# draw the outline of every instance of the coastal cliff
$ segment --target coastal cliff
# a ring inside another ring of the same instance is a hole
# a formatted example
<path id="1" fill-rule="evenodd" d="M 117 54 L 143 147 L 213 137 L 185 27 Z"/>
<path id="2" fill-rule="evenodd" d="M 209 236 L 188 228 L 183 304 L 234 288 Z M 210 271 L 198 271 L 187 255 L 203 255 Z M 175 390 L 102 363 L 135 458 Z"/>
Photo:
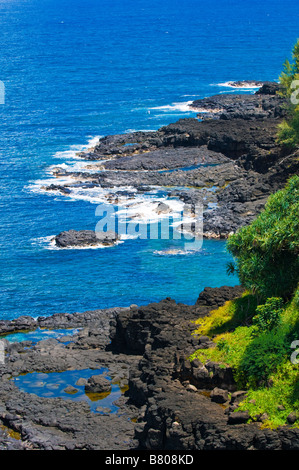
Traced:
<path id="1" fill-rule="evenodd" d="M 78 313 L 63 313 L 36 319 L 24 316 L 12 321 L 0 321 L 0 330 L 5 346 L 5 362 L 0 369 L 0 421 L 0 449 L 91 450 L 171 449 L 176 450 L 236 450 L 299 449 L 299 430 L 290 423 L 275 429 L 264 428 L 262 419 L 250 423 L 248 413 L 235 410 L 247 390 L 239 389 L 231 367 L 211 360 L 204 364 L 191 356 L 199 350 L 213 350 L 216 344 L 209 336 L 196 334 L 196 320 L 209 316 L 214 310 L 243 295 L 244 288 L 224 286 L 220 288 L 205 287 L 194 306 L 179 304 L 169 298 L 144 306 L 133 305 L 126 308 L 116 308 Z M 204 236 L 208 238 L 227 238 L 229 234 L 250 223 L 263 209 L 270 195 L 284 187 L 289 177 L 299 172 L 298 150 L 289 150 L 276 143 L 277 127 L 285 115 L 283 99 L 277 95 L 277 85 L 265 83 L 255 95 L 223 95 L 195 101 L 192 105 L 204 119 L 184 119 L 153 132 L 139 132 L 102 138 L 94 148 L 79 155 L 87 163 L 99 161 L 98 171 L 74 173 L 56 169 L 54 175 L 74 178 L 74 182 L 49 186 L 45 189 L 69 195 L 74 187 L 98 186 L 111 190 L 107 197 L 111 201 L 127 196 L 122 186 L 131 186 L 141 195 L 152 185 L 169 188 L 169 195 L 192 204 L 203 202 L 206 207 L 214 203 L 213 209 L 204 212 Z M 78 371 L 80 375 L 75 384 L 64 383 L 63 397 L 28 393 L 19 386 L 22 377 L 36 372 L 36 384 L 44 384 L 49 394 L 58 384 L 49 382 L 51 373 Z M 102 405 L 103 395 L 94 389 L 88 400 L 72 400 L 85 384 L 99 384 L 103 377 L 116 387 L 119 393 L 115 400 L 116 411 Z M 49 339 L 33 341 L 25 335 L 35 331 L 52 333 Z M 8 335 L 24 334 L 24 341 L 10 343 Z M 64 329 L 64 335 L 56 333 Z"/>

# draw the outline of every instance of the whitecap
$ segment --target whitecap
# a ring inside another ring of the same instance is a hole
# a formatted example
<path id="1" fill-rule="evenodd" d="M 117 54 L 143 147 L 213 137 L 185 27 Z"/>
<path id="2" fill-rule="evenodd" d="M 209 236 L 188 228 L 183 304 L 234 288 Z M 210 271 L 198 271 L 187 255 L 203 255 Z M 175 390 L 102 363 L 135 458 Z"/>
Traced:
<path id="1" fill-rule="evenodd" d="M 186 102 L 177 102 L 173 103 L 170 105 L 166 105 L 149 108 L 149 110 L 153 110 L 170 111 L 179 111 L 184 113 L 188 112 L 188 113 L 192 112 L 192 108 L 191 110 L 190 105 L 194 102 L 192 101 L 188 101 Z"/>
<path id="2" fill-rule="evenodd" d="M 150 133 L 151 132 L 155 132 L 158 130 L 156 129 L 128 129 L 123 133 L 128 134 L 140 132 L 146 132 L 144 133 L 148 132 Z"/>
<path id="3" fill-rule="evenodd" d="M 179 256 L 184 255 L 184 256 L 193 254 L 198 253 L 199 250 L 191 250 L 177 249 L 173 249 L 169 248 L 171 249 L 159 250 L 155 250 L 153 253 L 153 254 L 161 256 Z"/>
<path id="4" fill-rule="evenodd" d="M 247 90 L 254 89 L 258 89 L 262 86 L 260 85 L 252 85 L 246 84 L 246 81 L 244 81 L 244 84 L 240 86 L 234 86 L 234 83 L 237 81 L 225 81 L 227 82 L 215 83 L 209 85 L 212 86 L 218 86 L 222 87 L 233 88 L 237 90 L 240 89 L 249 89 Z"/>

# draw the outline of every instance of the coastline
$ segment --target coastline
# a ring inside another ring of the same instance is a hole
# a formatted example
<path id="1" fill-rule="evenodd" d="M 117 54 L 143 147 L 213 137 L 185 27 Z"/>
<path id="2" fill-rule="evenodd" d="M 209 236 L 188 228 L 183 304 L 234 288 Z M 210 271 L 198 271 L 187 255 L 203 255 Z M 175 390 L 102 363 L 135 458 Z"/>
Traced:
<path id="1" fill-rule="evenodd" d="M 277 430 L 262 429 L 258 423 L 246 423 L 242 417 L 233 422 L 230 418 L 229 406 L 225 409 L 210 399 L 210 391 L 218 386 L 238 395 L 230 368 L 223 369 L 214 364 L 204 370 L 186 360 L 198 346 L 213 347 L 212 342 L 192 336 L 192 321 L 240 294 L 241 288 L 225 287 L 219 288 L 205 288 L 194 306 L 178 304 L 169 298 L 141 308 L 137 306 L 91 311 L 80 314 L 58 314 L 48 318 L 21 317 L 15 321 L 0 321 L 0 331 L 2 335 L 18 331 L 32 331 L 38 328 L 44 329 L 79 328 L 80 332 L 66 339 L 46 339 L 33 344 L 29 342 L 6 343 L 6 357 L 0 380 L 1 419 L 4 426 L 15 433 L 16 438 L 2 429 L 0 435 L 0 447 L 15 449 L 107 449 L 111 450 L 160 449 L 291 449 L 299 448 L 299 431 L 287 426 Z M 203 100 L 195 105 L 195 109 L 211 111 L 211 102 L 215 106 L 212 120 L 183 119 L 153 132 L 142 132 L 101 138 L 96 146 L 78 156 L 88 163 L 101 161 L 99 173 L 53 170 L 56 178 L 69 178 L 71 182 L 46 187 L 46 191 L 60 191 L 68 197 L 75 187 L 107 189 L 111 203 L 123 197 L 125 206 L 132 194 L 123 189 L 129 185 L 141 196 L 152 186 L 169 189 L 167 195 L 189 204 L 217 204 L 204 213 L 204 237 L 225 239 L 240 227 L 251 222 L 264 207 L 269 195 L 282 187 L 290 175 L 298 171 L 298 151 L 287 154 L 275 143 L 276 128 L 284 114 L 281 99 L 268 92 L 260 93 L 241 100 L 232 95 Z M 95 369 L 107 366 L 113 381 L 120 383 L 124 390 L 119 401 L 118 413 L 103 411 L 93 414 L 85 403 L 36 396 L 20 391 L 11 377 L 35 371 L 49 374 L 53 371 Z M 203 156 L 206 160 L 196 168 L 190 168 L 190 163 Z M 100 428 L 104 438 L 99 443 L 97 432 Z M 215 186 L 215 192 L 208 191 Z"/>
<path id="2" fill-rule="evenodd" d="M 240 227 L 249 224 L 263 208 L 270 194 L 282 188 L 288 178 L 298 170 L 297 152 L 287 152 L 276 143 L 277 126 L 285 116 L 284 100 L 277 94 L 279 84 L 265 81 L 253 94 L 221 94 L 191 102 L 191 106 L 198 114 L 198 118 L 186 118 L 154 131 L 137 131 L 130 133 L 106 136 L 99 139 L 95 146 L 78 153 L 76 158 L 81 159 L 80 167 L 74 169 L 61 166 L 51 167 L 52 178 L 39 185 L 39 189 L 47 193 L 58 194 L 69 198 L 88 200 L 101 204 L 114 204 L 131 211 L 130 217 L 146 218 L 147 203 L 152 204 L 151 216 L 156 209 L 150 196 L 156 191 L 163 192 L 162 198 L 156 197 L 157 203 L 172 204 L 174 199 L 179 204 L 191 207 L 203 204 L 203 238 L 225 239 Z"/>

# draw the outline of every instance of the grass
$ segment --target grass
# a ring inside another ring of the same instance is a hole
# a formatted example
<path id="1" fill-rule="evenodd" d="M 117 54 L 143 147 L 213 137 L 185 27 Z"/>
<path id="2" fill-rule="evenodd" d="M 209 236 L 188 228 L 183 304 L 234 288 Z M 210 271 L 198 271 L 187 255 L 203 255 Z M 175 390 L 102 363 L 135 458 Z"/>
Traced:
<path id="1" fill-rule="evenodd" d="M 239 298 L 232 301 L 228 301 L 222 306 L 216 310 L 210 312 L 210 315 L 195 321 L 197 328 L 195 333 L 212 337 L 216 335 L 230 331 L 241 325 L 247 325 L 251 323 L 251 320 L 255 313 L 257 305 L 257 301 L 256 297 L 247 291 Z"/>
<path id="2" fill-rule="evenodd" d="M 276 428 L 287 423 L 287 416 L 293 412 L 299 413 L 299 364 L 291 363 L 291 355 L 294 350 L 290 348 L 292 341 L 299 340 L 299 290 L 297 290 L 293 300 L 284 306 L 279 325 L 271 331 L 259 331 L 252 321 L 256 313 L 257 301 L 256 297 L 249 292 L 244 293 L 240 298 L 227 302 L 221 307 L 211 312 L 209 316 L 200 319 L 195 322 L 197 328 L 193 334 L 210 336 L 216 344 L 215 348 L 197 350 L 189 359 L 197 358 L 204 363 L 210 360 L 232 367 L 238 388 L 248 390 L 247 398 L 239 405 L 239 410 L 247 410 L 252 420 L 256 420 L 258 415 L 265 415 L 263 426 Z M 299 418 L 293 426 L 299 428 Z"/>

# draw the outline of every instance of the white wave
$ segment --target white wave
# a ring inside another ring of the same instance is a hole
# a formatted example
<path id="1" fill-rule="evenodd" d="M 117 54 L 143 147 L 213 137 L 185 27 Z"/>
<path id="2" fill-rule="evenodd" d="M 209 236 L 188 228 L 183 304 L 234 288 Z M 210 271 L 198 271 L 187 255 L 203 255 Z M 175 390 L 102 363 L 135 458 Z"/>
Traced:
<path id="1" fill-rule="evenodd" d="M 53 178 L 37 180 L 29 183 L 25 188 L 31 192 L 38 193 L 42 193 L 46 192 L 48 194 L 64 194 L 58 190 L 59 189 L 50 191 L 46 190 L 46 187 L 51 185 L 52 184 L 62 185 L 61 186 L 74 183 L 74 178 L 70 176 L 62 176 L 58 178 L 51 177 Z"/>
<path id="2" fill-rule="evenodd" d="M 124 243 L 123 241 L 119 240 L 112 245 L 107 245 L 101 244 L 95 245 L 77 246 L 61 247 L 57 247 L 55 244 L 55 243 L 56 242 L 47 249 L 58 250 L 88 250 L 93 249 L 91 250 L 102 249 L 111 248 L 117 245 Z"/>
<path id="3" fill-rule="evenodd" d="M 169 248 L 171 249 L 159 250 L 155 250 L 153 253 L 153 254 L 161 256 L 173 256 L 184 255 L 184 256 L 197 253 L 201 250 L 191 250 L 177 249 L 173 249 Z"/>
<path id="4" fill-rule="evenodd" d="M 193 101 L 189 101 L 185 102 L 173 103 L 170 105 L 159 106 L 155 107 L 149 108 L 150 111 L 153 110 L 170 111 L 179 111 L 184 113 L 187 112 L 192 112 L 192 110 L 190 107 Z"/>
<path id="5" fill-rule="evenodd" d="M 55 243 L 54 239 L 55 235 L 49 235 L 51 236 L 40 237 L 32 239 L 31 244 L 34 246 L 39 246 L 45 249 L 50 250 L 54 250 L 59 248 L 55 245 Z"/>
<path id="6" fill-rule="evenodd" d="M 253 89 L 257 89 L 261 87 L 261 85 L 251 85 L 247 83 L 244 81 L 243 85 L 239 86 L 235 86 L 234 83 L 236 82 L 232 81 L 225 81 L 227 82 L 218 83 L 214 84 L 216 83 L 211 84 L 211 86 L 216 86 L 232 88 L 236 89 L 249 89 L 247 90 Z"/>
<path id="7" fill-rule="evenodd" d="M 158 130 L 156 129 L 128 129 L 123 133 L 127 134 L 130 133 L 128 134 L 139 132 L 155 132 Z"/>
<path id="8" fill-rule="evenodd" d="M 144 224 L 157 222 L 163 219 L 179 217 L 183 210 L 184 206 L 183 202 L 178 200 L 168 200 L 167 197 L 158 197 L 152 198 L 151 196 L 144 195 L 135 197 L 134 201 L 123 200 L 119 200 L 119 204 L 123 207 L 117 211 L 117 215 L 120 221 L 129 219 L 134 221 L 136 223 Z M 158 213 L 157 210 L 159 203 L 166 203 L 169 207 L 169 212 L 165 213 Z"/>
<path id="9" fill-rule="evenodd" d="M 198 97 L 198 95 L 192 94 L 185 94 L 187 95 L 182 95 L 182 97 Z"/>
<path id="10" fill-rule="evenodd" d="M 140 235 L 136 233 L 135 235 L 133 234 L 120 234 L 121 240 L 134 240 L 138 238 L 139 236 Z"/>

